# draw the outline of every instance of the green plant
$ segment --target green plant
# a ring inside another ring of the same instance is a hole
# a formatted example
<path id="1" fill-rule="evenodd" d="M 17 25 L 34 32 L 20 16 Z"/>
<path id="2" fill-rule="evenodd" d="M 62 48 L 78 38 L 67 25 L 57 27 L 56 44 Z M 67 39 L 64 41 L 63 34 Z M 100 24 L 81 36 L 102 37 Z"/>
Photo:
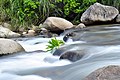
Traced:
<path id="1" fill-rule="evenodd" d="M 49 16 L 54 16 L 58 14 L 60 15 L 59 11 L 60 13 L 60 11 L 55 4 L 54 0 L 0 0 L 0 23 L 1 21 L 4 22 L 9 22 L 12 26 L 14 31 L 20 30 L 18 29 L 22 27 L 23 27 L 27 29 L 29 29 L 33 23 L 33 25 L 38 25 L 42 22 Z"/>
<path id="2" fill-rule="evenodd" d="M 46 49 L 48 50 L 46 51 L 53 51 L 54 49 L 58 49 L 60 46 L 64 44 L 64 41 L 56 39 L 57 38 L 52 38 L 48 43 L 50 44 L 48 44 Z"/>
<path id="3" fill-rule="evenodd" d="M 37 26 L 41 23 L 44 22 L 45 19 L 50 16 L 57 16 L 65 18 L 70 21 L 74 23 L 79 23 L 80 21 L 81 14 L 91 5 L 96 2 L 98 2 L 107 5 L 114 6 L 118 9 L 120 10 L 120 0 L 0 0 L 0 22 L 7 22 L 11 24 L 13 28 L 13 31 L 16 31 L 20 29 L 18 28 L 24 27 L 22 28 L 28 29 L 30 28 L 32 24 Z"/>
<path id="4" fill-rule="evenodd" d="M 35 0 L 2 0 L 4 1 L 0 0 L 0 6 L 1 4 L 0 9 L 0 20 L 4 22 L 9 22 L 13 27 L 13 32 L 14 30 L 16 31 L 21 27 L 26 27 L 26 28 L 32 24 L 36 24 L 37 21 L 38 23 L 38 14 L 39 2 Z M 5 16 L 5 17 L 2 16 L 6 15 Z M 6 19 L 7 17 L 7 21 Z"/>

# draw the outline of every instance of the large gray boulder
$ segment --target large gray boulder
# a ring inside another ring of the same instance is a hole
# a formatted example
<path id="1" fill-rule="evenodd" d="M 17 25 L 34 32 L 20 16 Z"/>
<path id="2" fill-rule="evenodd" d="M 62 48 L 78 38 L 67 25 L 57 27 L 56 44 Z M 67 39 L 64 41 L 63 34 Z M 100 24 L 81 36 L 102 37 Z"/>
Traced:
<path id="1" fill-rule="evenodd" d="M 9 54 L 11 54 L 17 52 L 25 51 L 23 47 L 18 43 L 15 41 L 10 39 L 6 39 L 0 38 L 0 55 Z"/>
<path id="2" fill-rule="evenodd" d="M 85 24 L 92 24 L 96 22 L 105 22 L 112 21 L 119 13 L 119 11 L 114 7 L 110 6 L 106 6 L 99 3 L 96 3 L 92 5 L 82 14 L 81 18 L 81 22 Z"/>
<path id="3" fill-rule="evenodd" d="M 16 33 L 7 28 L 6 28 L 1 25 L 0 26 L 0 37 L 4 38 L 7 37 L 8 38 L 19 37 L 22 36 L 18 33 Z"/>
<path id="4" fill-rule="evenodd" d="M 111 66 L 104 67 L 97 70 L 88 75 L 85 80 L 120 80 L 120 66 L 115 66 L 111 65 Z"/>
<path id="5" fill-rule="evenodd" d="M 65 19 L 58 17 L 48 17 L 43 24 L 43 27 L 51 31 L 55 31 L 55 32 L 63 30 L 68 29 L 73 27 L 73 24 Z"/>

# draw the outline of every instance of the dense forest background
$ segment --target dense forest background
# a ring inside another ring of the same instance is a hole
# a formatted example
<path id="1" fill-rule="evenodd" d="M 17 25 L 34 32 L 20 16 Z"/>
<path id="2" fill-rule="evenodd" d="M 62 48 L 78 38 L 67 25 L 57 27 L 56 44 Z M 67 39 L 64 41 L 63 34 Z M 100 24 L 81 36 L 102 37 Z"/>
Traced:
<path id="1" fill-rule="evenodd" d="M 7 22 L 11 24 L 16 31 L 19 27 L 24 27 L 28 28 L 26 27 L 33 25 L 31 24 L 36 25 L 38 25 L 43 22 L 44 22 L 45 19 L 50 16 L 55 16 L 64 18 L 70 21 L 74 24 L 78 24 L 80 21 L 81 14 L 85 11 L 88 7 L 96 2 L 97 2 L 107 5 L 116 7 L 120 12 L 120 0 L 0 0 L 0 22 Z"/>

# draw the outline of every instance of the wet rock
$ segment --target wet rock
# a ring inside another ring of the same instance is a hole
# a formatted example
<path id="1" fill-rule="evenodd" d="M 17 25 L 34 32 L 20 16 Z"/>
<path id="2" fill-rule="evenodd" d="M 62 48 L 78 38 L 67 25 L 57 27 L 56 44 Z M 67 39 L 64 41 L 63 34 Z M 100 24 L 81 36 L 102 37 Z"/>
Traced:
<path id="1" fill-rule="evenodd" d="M 81 22 L 85 24 L 92 24 L 98 22 L 103 22 L 112 21 L 119 13 L 119 11 L 114 7 L 110 6 L 106 6 L 99 3 L 95 3 L 95 4 L 90 6 L 82 15 L 81 18 Z"/>
<path id="2" fill-rule="evenodd" d="M 97 70 L 88 75 L 84 80 L 120 80 L 120 66 L 110 65 L 111 66 L 104 67 Z"/>
<path id="3" fill-rule="evenodd" d="M 68 32 L 70 33 L 65 34 L 63 38 L 63 41 L 67 42 L 70 37 L 74 37 L 76 35 L 72 32 Z"/>
<path id="4" fill-rule="evenodd" d="M 73 24 L 70 22 L 62 18 L 58 17 L 48 17 L 43 24 L 43 27 L 51 31 L 58 32 L 62 30 L 68 29 L 73 27 Z"/>
<path id="5" fill-rule="evenodd" d="M 45 38 L 57 37 L 59 35 L 55 33 L 53 33 L 44 28 L 41 28 L 41 31 L 39 36 L 41 36 Z"/>
<path id="6" fill-rule="evenodd" d="M 9 39 L 0 38 L 0 55 L 9 54 L 11 54 L 17 52 L 26 51 L 24 49 L 20 44 L 13 40 Z"/>
<path id="7" fill-rule="evenodd" d="M 75 44 L 71 44 L 62 46 L 53 53 L 53 55 L 61 56 L 60 57 L 60 59 L 67 59 L 73 62 L 77 61 L 81 59 L 86 56 L 91 55 L 89 54 L 94 54 L 97 50 L 98 52 L 98 48 L 96 51 L 97 46 L 93 46 L 87 45 L 84 43 L 73 43 Z"/>
<path id="8" fill-rule="evenodd" d="M 81 51 L 77 52 L 79 51 L 68 51 L 64 53 L 60 56 L 60 59 L 67 59 L 73 62 L 77 61 L 82 58 L 85 54 L 85 53 Z"/>
<path id="9" fill-rule="evenodd" d="M 45 38 L 51 38 L 52 36 L 52 34 L 46 29 L 45 28 L 41 28 L 41 30 L 40 35 L 44 37 Z"/>
<path id="10" fill-rule="evenodd" d="M 47 29 L 43 28 L 41 28 L 41 32 L 40 33 L 44 35 L 48 34 L 49 32 Z"/>
<path id="11" fill-rule="evenodd" d="M 4 38 L 7 37 L 8 38 L 19 37 L 22 36 L 18 33 L 16 33 L 7 28 L 6 28 L 1 25 L 0 26 L 0 37 Z"/>

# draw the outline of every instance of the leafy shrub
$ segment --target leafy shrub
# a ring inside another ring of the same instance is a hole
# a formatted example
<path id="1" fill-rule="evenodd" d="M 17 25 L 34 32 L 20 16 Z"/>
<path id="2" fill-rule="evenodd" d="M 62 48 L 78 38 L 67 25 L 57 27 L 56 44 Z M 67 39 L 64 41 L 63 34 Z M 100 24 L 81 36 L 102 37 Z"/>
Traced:
<path id="1" fill-rule="evenodd" d="M 46 49 L 48 50 L 46 51 L 53 51 L 54 49 L 58 49 L 60 46 L 64 44 L 64 41 L 60 40 L 58 40 L 55 38 L 51 39 L 48 43 L 50 44 L 48 44 Z"/>
<path id="2" fill-rule="evenodd" d="M 32 24 L 30 23 L 35 23 L 38 18 L 37 12 L 38 10 L 39 3 L 38 1 L 26 0 L 3 0 L 3 1 L 1 0 L 0 3 L 1 7 L 0 5 L 1 10 L 0 12 L 3 12 L 0 17 L 2 20 L 9 21 L 12 26 L 16 26 L 12 28 L 14 29 L 12 30 L 16 30 L 20 28 L 18 27 L 24 27 L 22 26 L 26 27 L 25 26 L 29 27 L 28 26 Z M 3 14 L 7 15 L 6 16 L 5 18 L 2 18 Z M 9 20 L 4 19 L 6 18 Z M 2 11 L 3 9 L 4 11 L 4 12 Z"/>
<path id="3" fill-rule="evenodd" d="M 26 28 L 27 29 L 32 25 L 30 24 L 38 25 L 46 19 L 47 17 L 52 16 L 57 16 L 65 18 L 68 20 L 73 22 L 74 23 L 78 23 L 80 22 L 79 18 L 80 19 L 82 13 L 91 5 L 96 2 L 97 2 L 108 5 L 113 6 L 114 6 L 118 9 L 120 10 L 120 0 L 0 0 L 0 23 L 1 21 L 5 22 L 6 21 L 10 23 L 15 31 L 22 27 Z"/>
<path id="4" fill-rule="evenodd" d="M 49 16 L 50 16 L 50 14 L 54 12 L 58 13 L 59 12 L 56 7 L 53 3 L 52 0 L 0 0 L 0 21 L 8 21 L 11 25 L 12 23 L 13 29 L 14 31 L 15 29 L 15 31 L 19 29 L 21 27 L 25 27 L 29 29 L 29 28 L 32 24 L 37 25 L 38 25 L 42 22 Z"/>

